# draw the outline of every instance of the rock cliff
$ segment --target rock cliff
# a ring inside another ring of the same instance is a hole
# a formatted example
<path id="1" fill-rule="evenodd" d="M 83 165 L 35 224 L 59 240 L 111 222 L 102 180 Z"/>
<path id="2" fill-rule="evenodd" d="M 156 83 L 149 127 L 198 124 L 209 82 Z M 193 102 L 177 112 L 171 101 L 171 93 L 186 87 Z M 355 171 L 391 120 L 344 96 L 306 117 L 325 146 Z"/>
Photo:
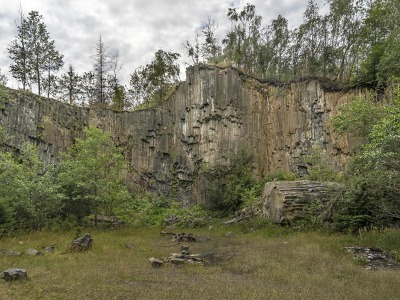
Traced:
<path id="1" fill-rule="evenodd" d="M 247 76 L 232 68 L 225 69 L 202 65 L 187 68 L 186 81 L 182 82 L 167 102 L 151 109 L 129 112 L 118 112 L 107 109 L 75 107 L 55 100 L 49 100 L 27 93 L 5 90 L 0 95 L 0 125 L 14 138 L 8 142 L 8 146 L 19 149 L 27 142 L 37 143 L 42 159 L 48 163 L 56 162 L 62 152 L 72 144 L 75 138 L 82 137 L 84 128 L 90 125 L 99 127 L 113 136 L 116 143 L 124 148 L 124 154 L 133 171 L 131 179 L 137 186 L 178 198 L 186 206 L 205 201 L 204 182 L 199 174 L 201 168 L 228 163 L 233 154 L 243 149 L 254 157 L 254 171 L 256 175 L 278 171 L 304 172 L 306 168 L 301 159 L 314 145 L 318 145 L 327 151 L 338 170 L 344 167 L 355 142 L 348 137 L 337 137 L 328 126 L 328 120 L 336 113 L 339 106 L 350 101 L 354 93 L 327 90 L 319 80 L 306 80 L 283 85 L 268 83 Z"/>

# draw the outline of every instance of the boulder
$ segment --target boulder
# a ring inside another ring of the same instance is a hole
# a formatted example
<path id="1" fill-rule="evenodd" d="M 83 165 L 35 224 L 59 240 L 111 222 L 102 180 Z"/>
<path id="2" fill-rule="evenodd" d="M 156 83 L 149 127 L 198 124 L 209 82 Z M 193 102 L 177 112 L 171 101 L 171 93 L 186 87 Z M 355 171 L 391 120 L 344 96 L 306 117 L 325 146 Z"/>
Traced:
<path id="1" fill-rule="evenodd" d="M 69 247 L 69 252 L 78 252 L 87 251 L 91 249 L 93 242 L 93 240 L 89 234 L 86 234 L 82 237 L 78 238 L 73 241 L 72 242 Z"/>
<path id="2" fill-rule="evenodd" d="M 19 256 L 22 254 L 18 252 L 17 252 L 7 249 L 0 249 L 0 255 L 7 256 Z"/>
<path id="3" fill-rule="evenodd" d="M 322 203 L 326 203 L 329 195 L 332 192 L 338 191 L 341 186 L 337 183 L 302 180 L 300 181 L 276 181 L 266 183 L 262 197 L 262 212 L 264 216 L 275 223 L 283 224 L 306 217 L 307 215 L 306 207 L 315 201 L 319 201 Z"/>
<path id="4" fill-rule="evenodd" d="M 25 270 L 24 269 L 10 268 L 12 269 L 8 269 L 2 272 L 3 273 L 1 277 L 5 280 L 8 281 L 12 281 L 24 279 L 27 279 L 27 274 Z"/>
<path id="5" fill-rule="evenodd" d="M 26 254 L 30 256 L 41 256 L 45 255 L 41 252 L 35 249 L 31 248 L 30 248 L 26 250 L 25 253 Z"/>
<path id="6" fill-rule="evenodd" d="M 43 247 L 44 252 L 49 253 L 54 253 L 55 248 L 52 244 L 51 246 L 47 246 Z"/>
<path id="7" fill-rule="evenodd" d="M 161 267 L 164 263 L 164 261 L 163 260 L 152 257 L 148 260 L 151 262 L 151 266 L 157 268 Z"/>

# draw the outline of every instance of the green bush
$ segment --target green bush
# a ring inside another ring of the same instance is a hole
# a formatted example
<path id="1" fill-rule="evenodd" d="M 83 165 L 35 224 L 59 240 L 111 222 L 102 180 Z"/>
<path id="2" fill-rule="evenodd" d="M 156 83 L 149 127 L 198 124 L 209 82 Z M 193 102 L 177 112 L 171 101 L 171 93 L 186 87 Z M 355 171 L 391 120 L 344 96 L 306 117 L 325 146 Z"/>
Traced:
<path id="1" fill-rule="evenodd" d="M 165 221 L 168 219 L 174 220 L 173 225 L 177 227 L 200 227 L 205 225 L 207 220 L 208 213 L 198 206 L 191 208 L 182 208 L 178 202 L 174 201 L 170 202 L 166 197 L 153 195 L 149 193 L 143 193 L 141 194 L 135 194 L 132 200 L 117 208 L 117 216 L 129 224 L 136 226 L 157 226 L 164 227 L 171 224 Z"/>
<path id="2" fill-rule="evenodd" d="M 244 202 L 245 196 L 254 187 L 256 183 L 252 173 L 252 157 L 244 151 L 240 151 L 238 154 L 231 158 L 229 166 L 217 166 L 213 168 L 205 170 L 202 173 L 206 179 L 207 193 L 207 200 L 206 209 L 216 212 L 219 216 L 226 216 L 238 210 Z"/>
<path id="3" fill-rule="evenodd" d="M 394 226 L 400 224 L 400 102 L 400 90 L 397 90 L 397 97 L 391 102 L 379 107 L 379 114 L 370 128 L 368 123 L 367 143 L 362 147 L 345 174 L 345 188 L 342 196 L 338 199 L 333 207 L 333 221 L 337 230 L 355 232 L 361 228 Z M 357 112 L 353 111 L 342 121 L 351 122 Z"/>
<path id="4" fill-rule="evenodd" d="M 318 146 L 313 146 L 310 154 L 309 154 L 304 157 L 304 161 L 308 166 L 308 175 L 305 177 L 310 180 L 321 181 L 330 181 L 337 182 L 342 181 L 342 174 L 336 170 L 332 163 L 331 158 L 327 155 L 326 151 L 322 149 Z"/>

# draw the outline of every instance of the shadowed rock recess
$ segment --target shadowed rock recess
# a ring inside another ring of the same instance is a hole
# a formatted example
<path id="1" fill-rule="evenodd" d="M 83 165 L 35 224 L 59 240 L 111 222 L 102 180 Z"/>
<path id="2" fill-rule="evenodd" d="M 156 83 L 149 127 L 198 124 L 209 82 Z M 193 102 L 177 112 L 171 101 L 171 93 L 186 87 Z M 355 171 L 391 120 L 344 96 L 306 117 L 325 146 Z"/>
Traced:
<path id="1" fill-rule="evenodd" d="M 75 107 L 59 101 L 49 100 L 27 93 L 8 91 L 8 96 L 0 95 L 0 124 L 13 139 L 7 142 L 13 149 L 21 149 L 26 141 L 38 145 L 42 159 L 47 163 L 53 163 L 60 159 L 60 153 L 70 146 L 77 137 L 83 137 L 83 129 L 88 126 L 96 126 L 111 134 L 116 144 L 123 147 L 125 157 L 133 170 L 130 179 L 138 189 L 143 188 L 178 199 L 186 206 L 206 202 L 205 182 L 200 170 L 217 165 L 228 164 L 231 157 L 241 149 L 254 156 L 254 171 L 256 175 L 279 171 L 305 172 L 306 167 L 301 158 L 308 153 L 315 144 L 326 150 L 337 168 L 342 169 L 351 154 L 356 141 L 347 136 L 338 138 L 330 129 L 327 122 L 337 111 L 339 106 L 350 101 L 355 92 L 325 91 L 322 83 L 311 79 L 283 85 L 268 83 L 247 76 L 232 68 L 223 68 L 201 65 L 187 68 L 186 80 L 180 84 L 167 102 L 154 108 L 131 112 L 118 112 L 108 109 Z"/>

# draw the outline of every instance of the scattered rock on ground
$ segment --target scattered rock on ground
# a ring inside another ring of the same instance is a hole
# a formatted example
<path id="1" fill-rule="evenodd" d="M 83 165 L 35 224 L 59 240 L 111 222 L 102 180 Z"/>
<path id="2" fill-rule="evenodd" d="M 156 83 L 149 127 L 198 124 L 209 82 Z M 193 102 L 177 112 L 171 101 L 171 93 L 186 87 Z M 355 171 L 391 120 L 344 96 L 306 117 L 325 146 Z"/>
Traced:
<path id="1" fill-rule="evenodd" d="M 51 246 L 47 246 L 43 247 L 44 252 L 49 253 L 54 253 L 55 248 L 52 244 Z"/>
<path id="2" fill-rule="evenodd" d="M 26 254 L 30 256 L 41 256 L 45 255 L 41 252 L 35 249 L 31 248 L 30 248 L 26 250 L 25 253 Z"/>
<path id="3" fill-rule="evenodd" d="M 3 273 L 0 277 L 7 281 L 12 281 L 24 279 L 27 279 L 27 273 L 24 269 L 12 268 L 10 269 L 8 269 L 2 272 Z"/>
<path id="4" fill-rule="evenodd" d="M 196 239 L 193 234 L 189 233 L 190 234 L 182 233 L 176 233 L 172 239 L 173 241 L 178 242 L 196 242 Z"/>
<path id="5" fill-rule="evenodd" d="M 9 256 L 19 256 L 22 254 L 18 252 L 17 252 L 7 249 L 0 249 L 0 255 Z"/>
<path id="6" fill-rule="evenodd" d="M 256 209 L 249 207 L 247 208 L 245 208 L 237 212 L 235 218 L 229 220 L 224 222 L 223 224 L 225 225 L 229 225 L 234 223 L 238 223 L 244 220 L 248 220 L 262 213 L 261 210 Z"/>
<path id="7" fill-rule="evenodd" d="M 355 257 L 367 260 L 365 265 L 366 269 L 376 270 L 379 269 L 400 269 L 400 264 L 396 262 L 393 256 L 383 250 L 379 248 L 370 247 L 356 246 L 352 246 L 350 247 L 346 247 L 347 251 L 353 253 Z"/>
<path id="8" fill-rule="evenodd" d="M 156 268 L 157 268 L 161 267 L 164 263 L 164 261 L 163 260 L 152 257 L 148 260 L 150 261 L 152 266 Z"/>
<path id="9" fill-rule="evenodd" d="M 87 251 L 91 249 L 92 248 L 93 240 L 89 234 L 85 234 L 84 236 L 76 239 L 70 244 L 69 248 L 69 252 L 78 252 Z"/>
<path id="10" fill-rule="evenodd" d="M 124 246 L 126 247 L 124 248 L 131 249 L 135 248 L 135 245 L 131 242 L 127 242 L 127 244 L 126 242 Z"/>
<path id="11" fill-rule="evenodd" d="M 157 259 L 153 257 L 148 260 L 151 262 L 152 267 L 160 267 L 165 263 L 171 263 L 175 265 L 180 265 L 186 263 L 194 263 L 203 264 L 204 262 L 202 255 L 198 254 L 190 254 L 189 247 L 190 246 L 181 246 L 181 253 L 171 253 L 171 255 L 165 259 L 163 260 Z"/>

